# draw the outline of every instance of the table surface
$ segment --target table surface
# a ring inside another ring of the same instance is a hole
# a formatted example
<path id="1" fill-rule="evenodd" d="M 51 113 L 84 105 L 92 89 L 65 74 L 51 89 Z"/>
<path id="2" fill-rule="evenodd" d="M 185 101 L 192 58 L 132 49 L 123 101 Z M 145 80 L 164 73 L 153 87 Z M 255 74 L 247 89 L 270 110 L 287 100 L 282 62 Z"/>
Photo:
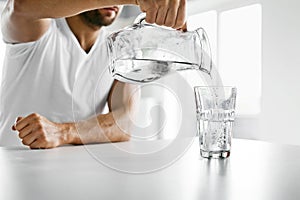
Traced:
<path id="1" fill-rule="evenodd" d="M 200 157 L 197 138 L 195 138 L 188 150 L 175 159 L 168 159 L 173 156 L 170 152 L 148 156 L 150 151 L 143 151 L 155 147 L 163 147 L 169 142 L 164 140 L 158 141 L 128 142 L 113 144 L 103 144 L 79 146 L 68 146 L 46 150 L 30 150 L 24 147 L 12 147 L 0 148 L 0 200 L 30 200 L 41 199 L 45 200 L 62 199 L 86 199 L 90 200 L 97 199 L 112 199 L 175 200 L 213 199 L 224 200 L 281 200 L 300 199 L 300 146 L 283 145 L 257 141 L 238 139 L 233 139 L 232 155 L 227 159 L 204 159 Z M 125 149 L 130 154 L 123 154 Z M 123 151 L 115 151 L 116 147 Z M 140 152 L 138 154 L 130 151 Z"/>

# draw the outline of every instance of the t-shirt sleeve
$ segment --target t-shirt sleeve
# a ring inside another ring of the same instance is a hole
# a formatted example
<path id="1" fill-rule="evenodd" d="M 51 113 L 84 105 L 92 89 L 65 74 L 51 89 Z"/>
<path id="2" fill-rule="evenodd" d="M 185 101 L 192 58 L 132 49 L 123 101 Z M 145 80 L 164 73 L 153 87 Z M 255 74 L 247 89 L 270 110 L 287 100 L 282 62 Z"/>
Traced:
<path id="1" fill-rule="evenodd" d="M 6 45 L 6 56 L 19 56 L 25 54 L 27 54 L 35 49 L 36 46 L 41 43 L 46 42 L 52 33 L 55 28 L 56 25 L 53 19 L 48 29 L 44 34 L 42 37 L 35 41 L 22 43 L 9 43 L 4 40 L 3 40 Z"/>

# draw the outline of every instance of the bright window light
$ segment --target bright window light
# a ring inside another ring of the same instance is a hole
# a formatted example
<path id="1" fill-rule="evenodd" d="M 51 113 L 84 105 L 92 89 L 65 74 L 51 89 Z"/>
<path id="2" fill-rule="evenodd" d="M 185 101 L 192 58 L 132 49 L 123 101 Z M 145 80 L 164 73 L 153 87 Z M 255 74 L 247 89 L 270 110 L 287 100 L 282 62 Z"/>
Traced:
<path id="1" fill-rule="evenodd" d="M 260 113 L 261 91 L 261 74 L 262 66 L 261 49 L 262 45 L 261 38 L 262 33 L 261 29 L 262 23 L 262 9 L 260 4 L 253 5 L 227 11 L 221 12 L 219 16 L 219 37 L 218 56 L 219 72 L 222 78 L 224 85 L 234 85 L 238 87 L 237 104 L 237 114 L 244 115 L 254 115 Z"/>

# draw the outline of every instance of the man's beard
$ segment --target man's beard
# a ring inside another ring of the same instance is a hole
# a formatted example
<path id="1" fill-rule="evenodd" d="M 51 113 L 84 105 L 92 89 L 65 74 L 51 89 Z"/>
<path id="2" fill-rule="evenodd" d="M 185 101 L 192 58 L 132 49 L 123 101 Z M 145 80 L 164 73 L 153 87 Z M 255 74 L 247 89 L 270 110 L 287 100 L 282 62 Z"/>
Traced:
<path id="1" fill-rule="evenodd" d="M 106 19 L 106 17 L 101 14 L 98 10 L 90 10 L 92 11 L 88 11 L 81 13 L 80 14 L 80 15 L 87 24 L 90 25 L 98 27 L 107 26 L 112 24 L 115 19 L 116 18 L 110 18 Z"/>

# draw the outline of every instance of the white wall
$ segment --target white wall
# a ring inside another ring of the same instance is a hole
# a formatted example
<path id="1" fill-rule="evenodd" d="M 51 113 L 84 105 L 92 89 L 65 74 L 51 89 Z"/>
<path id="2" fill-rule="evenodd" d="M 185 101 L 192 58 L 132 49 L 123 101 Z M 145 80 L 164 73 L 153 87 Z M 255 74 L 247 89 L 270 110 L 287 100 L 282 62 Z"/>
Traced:
<path id="1" fill-rule="evenodd" d="M 239 136 L 282 143 L 295 144 L 300 145 L 300 127 L 298 124 L 300 109 L 300 56 L 298 55 L 300 52 L 300 0 L 220 0 L 202 1 L 196 0 L 189 3 L 189 13 L 195 13 L 212 10 L 222 11 L 239 7 L 255 3 L 261 3 L 262 7 L 262 89 L 261 112 L 256 118 L 259 123 L 254 123 L 252 118 L 242 121 L 237 129 L 240 131 Z M 247 136 L 247 130 L 256 130 L 256 132 L 251 131 Z"/>
<path id="2" fill-rule="evenodd" d="M 263 10 L 263 83 L 262 88 L 263 92 L 262 105 L 261 128 L 261 138 L 284 143 L 300 144 L 300 128 L 299 124 L 300 102 L 300 49 L 300 0 L 262 0 Z"/>

